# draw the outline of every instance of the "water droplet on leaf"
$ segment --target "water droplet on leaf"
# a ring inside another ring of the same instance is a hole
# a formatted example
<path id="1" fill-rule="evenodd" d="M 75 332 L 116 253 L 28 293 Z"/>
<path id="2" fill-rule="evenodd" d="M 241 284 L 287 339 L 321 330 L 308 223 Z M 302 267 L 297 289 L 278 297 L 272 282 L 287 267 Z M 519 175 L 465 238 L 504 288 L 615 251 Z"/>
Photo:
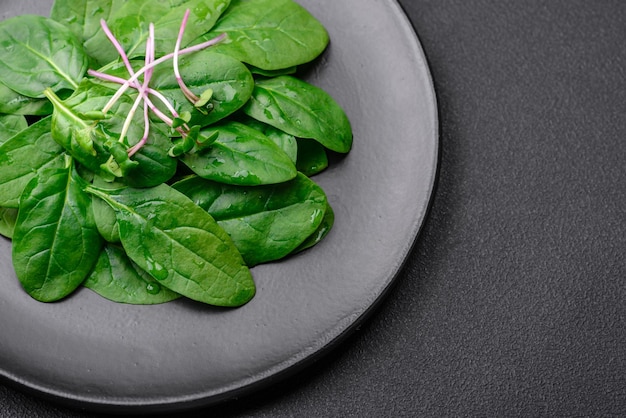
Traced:
<path id="1" fill-rule="evenodd" d="M 150 294 L 155 295 L 161 292 L 161 286 L 157 283 L 148 283 L 146 286 L 146 291 Z"/>
<path id="2" fill-rule="evenodd" d="M 158 280 L 165 280 L 168 276 L 168 272 L 163 266 L 156 262 L 152 259 L 148 258 L 146 261 L 147 265 L 147 270 L 149 274 L 153 277 Z"/>

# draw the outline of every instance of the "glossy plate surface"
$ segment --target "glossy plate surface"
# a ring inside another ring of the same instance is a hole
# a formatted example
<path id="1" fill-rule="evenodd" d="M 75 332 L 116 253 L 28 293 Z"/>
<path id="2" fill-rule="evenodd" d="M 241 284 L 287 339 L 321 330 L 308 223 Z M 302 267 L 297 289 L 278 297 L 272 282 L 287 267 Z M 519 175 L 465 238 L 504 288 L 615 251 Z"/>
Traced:
<path id="1" fill-rule="evenodd" d="M 329 92 L 345 109 L 354 127 L 354 147 L 351 153 L 314 179 L 324 188 L 336 213 L 336 224 L 328 237 L 317 247 L 281 262 L 258 266 L 252 270 L 259 290 L 252 302 L 239 309 L 223 310 L 183 301 L 154 306 L 130 306 L 112 303 L 84 289 L 60 303 L 45 304 L 34 301 L 21 290 L 11 266 L 10 242 L 0 237 L 0 375 L 45 395 L 94 410 L 121 412 L 173 410 L 208 404 L 266 385 L 269 378 L 297 368 L 329 348 L 358 324 L 384 295 L 402 267 L 423 222 L 435 182 L 438 149 L 437 110 L 428 67 L 413 28 L 395 0 L 299 0 L 330 30 L 331 46 L 309 75 L 308 80 Z M 0 19 L 23 13 L 47 14 L 52 0 L 6 0 L 0 3 Z"/>

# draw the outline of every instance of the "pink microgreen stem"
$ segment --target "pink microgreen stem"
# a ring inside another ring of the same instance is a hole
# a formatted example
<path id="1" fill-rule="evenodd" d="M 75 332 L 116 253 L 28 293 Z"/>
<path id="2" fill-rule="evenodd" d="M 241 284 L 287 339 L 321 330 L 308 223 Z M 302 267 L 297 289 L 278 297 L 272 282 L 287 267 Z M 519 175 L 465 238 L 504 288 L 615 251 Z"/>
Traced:
<path id="1" fill-rule="evenodd" d="M 177 83 L 187 99 L 195 104 L 199 99 L 187 86 L 181 76 L 179 69 L 179 56 L 180 48 L 184 34 L 185 29 L 187 25 L 190 12 L 188 8 L 185 13 L 180 27 L 179 32 L 175 45 L 173 61 L 173 67 Z"/>
<path id="2" fill-rule="evenodd" d="M 146 102 L 144 102 L 144 134 L 141 140 L 127 151 L 130 158 L 143 147 L 147 142 L 149 134 L 149 108 Z"/>
<path id="3" fill-rule="evenodd" d="M 126 82 L 126 79 L 99 72 L 94 70 L 88 70 L 88 74 L 93 77 L 106 81 L 122 85 Z M 163 94 L 158 91 L 148 87 L 147 93 L 153 95 L 163 103 L 172 114 L 175 117 L 179 117 L 179 114 Z M 147 103 L 155 113 L 160 112 L 149 98 L 144 97 Z M 168 118 L 169 122 L 162 117 L 162 113 L 156 115 L 170 126 L 172 122 L 172 120 Z M 130 87 L 139 90 L 140 86 L 136 83 L 132 83 Z"/>
<path id="4" fill-rule="evenodd" d="M 141 103 L 143 98 L 141 94 L 139 94 L 133 104 L 125 120 L 122 130 L 120 134 L 119 142 L 123 142 L 123 140 L 127 133 L 129 129 L 137 109 Z"/>
<path id="5" fill-rule="evenodd" d="M 151 111 L 162 121 L 170 127 L 173 125 L 173 119 L 162 112 L 152 101 L 148 96 L 144 96 L 144 101 Z M 107 74 L 92 70 L 89 70 L 88 73 L 90 76 L 98 78 L 102 80 L 118 84 L 123 84 L 127 81 L 125 79 Z M 147 92 L 156 97 L 165 105 L 170 113 L 176 118 L 180 116 L 176 110 L 162 93 L 156 90 L 149 88 Z M 135 83 L 133 83 L 130 88 L 139 89 L 139 86 Z M 177 131 L 182 134 L 185 131 L 181 128 L 176 128 Z M 189 130 L 188 126 L 186 124 L 182 128 Z"/>
<path id="6" fill-rule="evenodd" d="M 174 53 L 170 53 L 159 58 L 153 61 L 149 64 L 140 69 L 132 76 L 122 84 L 113 97 L 109 101 L 102 110 L 103 113 L 107 113 L 115 103 L 138 78 L 147 71 L 168 60 L 172 59 L 175 55 Z M 179 56 L 203 50 L 220 42 L 226 37 L 226 34 L 222 34 L 214 38 L 205 42 L 180 50 L 178 54 Z"/>
<path id="7" fill-rule="evenodd" d="M 129 129 L 136 111 L 144 98 L 147 96 L 147 91 L 152 71 L 147 71 L 144 75 L 144 79 L 143 83 L 138 90 L 139 94 L 132 106 L 126 118 L 120 135 L 119 142 L 123 142 L 124 139 Z M 154 43 L 154 25 L 150 23 L 150 32 L 146 44 L 145 65 L 149 65 L 151 61 L 151 56 L 153 55 Z M 131 76 L 133 76 L 134 72 L 129 62 L 127 68 Z M 128 60 L 123 50 L 120 54 L 126 63 Z M 146 107 L 144 103 L 144 114 Z M 147 138 L 147 135 L 143 136 Z"/>
<path id="8" fill-rule="evenodd" d="M 149 83 L 153 73 L 153 69 L 147 70 L 144 75 L 144 81 L 141 90 L 139 90 L 139 97 L 143 97 L 144 101 L 144 132 L 142 137 L 128 152 L 129 157 L 130 157 L 140 150 L 147 142 L 150 131 L 149 108 L 148 103 L 149 99 L 148 95 Z M 150 23 L 149 28 L 149 36 L 146 44 L 145 61 L 145 65 L 149 65 L 154 60 L 155 54 L 155 37 L 154 24 Z"/>
<path id="9" fill-rule="evenodd" d="M 104 19 L 101 19 L 100 22 L 102 28 L 105 34 L 109 40 L 113 45 L 123 61 L 126 68 L 131 76 L 133 75 L 133 70 L 127 55 L 125 51 L 122 46 L 112 32 Z"/>

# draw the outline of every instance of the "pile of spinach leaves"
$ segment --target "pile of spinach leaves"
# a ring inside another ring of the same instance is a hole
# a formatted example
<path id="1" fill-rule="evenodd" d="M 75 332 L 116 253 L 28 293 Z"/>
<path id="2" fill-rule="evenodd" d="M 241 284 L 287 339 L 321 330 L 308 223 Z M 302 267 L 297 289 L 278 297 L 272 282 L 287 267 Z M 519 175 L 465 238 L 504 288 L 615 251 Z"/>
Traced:
<path id="1" fill-rule="evenodd" d="M 309 12 L 291 0 L 55 0 L 50 17 L 23 15 L 0 22 L 0 234 L 12 239 L 12 260 L 18 279 L 31 297 L 46 302 L 61 300 L 82 285 L 113 301 L 137 304 L 162 303 L 183 297 L 218 306 L 241 306 L 256 294 L 250 267 L 285 257 L 319 243 L 333 225 L 334 215 L 323 190 L 309 178 L 328 167 L 328 153 L 348 153 L 352 143 L 352 129 L 344 112 L 328 93 L 298 78 L 298 69 L 323 53 L 329 41 L 327 31 Z"/>

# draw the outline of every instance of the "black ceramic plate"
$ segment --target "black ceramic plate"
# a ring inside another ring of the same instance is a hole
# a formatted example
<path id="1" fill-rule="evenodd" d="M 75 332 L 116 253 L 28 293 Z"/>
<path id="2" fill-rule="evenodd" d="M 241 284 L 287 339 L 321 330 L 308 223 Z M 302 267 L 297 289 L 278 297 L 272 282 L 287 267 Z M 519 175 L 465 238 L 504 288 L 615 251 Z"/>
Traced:
<path id="1" fill-rule="evenodd" d="M 182 301 L 155 306 L 129 306 L 109 302 L 85 289 L 60 303 L 46 304 L 34 301 L 22 291 L 12 270 L 9 240 L 0 239 L 0 375 L 49 397 L 99 411 L 164 411 L 209 404 L 261 386 L 316 357 L 353 329 L 382 297 L 396 277 L 415 240 L 426 213 L 436 174 L 438 142 L 436 103 L 427 64 L 411 24 L 395 0 L 299 0 L 330 30 L 331 46 L 309 75 L 309 81 L 331 93 L 346 111 L 354 127 L 354 147 L 351 153 L 316 179 L 326 191 L 336 213 L 336 225 L 326 240 L 312 249 L 284 261 L 255 267 L 252 271 L 259 289 L 255 299 L 240 309 L 216 309 Z M 0 19 L 23 13 L 47 14 L 52 0 L 5 0 L 0 3 Z"/>

